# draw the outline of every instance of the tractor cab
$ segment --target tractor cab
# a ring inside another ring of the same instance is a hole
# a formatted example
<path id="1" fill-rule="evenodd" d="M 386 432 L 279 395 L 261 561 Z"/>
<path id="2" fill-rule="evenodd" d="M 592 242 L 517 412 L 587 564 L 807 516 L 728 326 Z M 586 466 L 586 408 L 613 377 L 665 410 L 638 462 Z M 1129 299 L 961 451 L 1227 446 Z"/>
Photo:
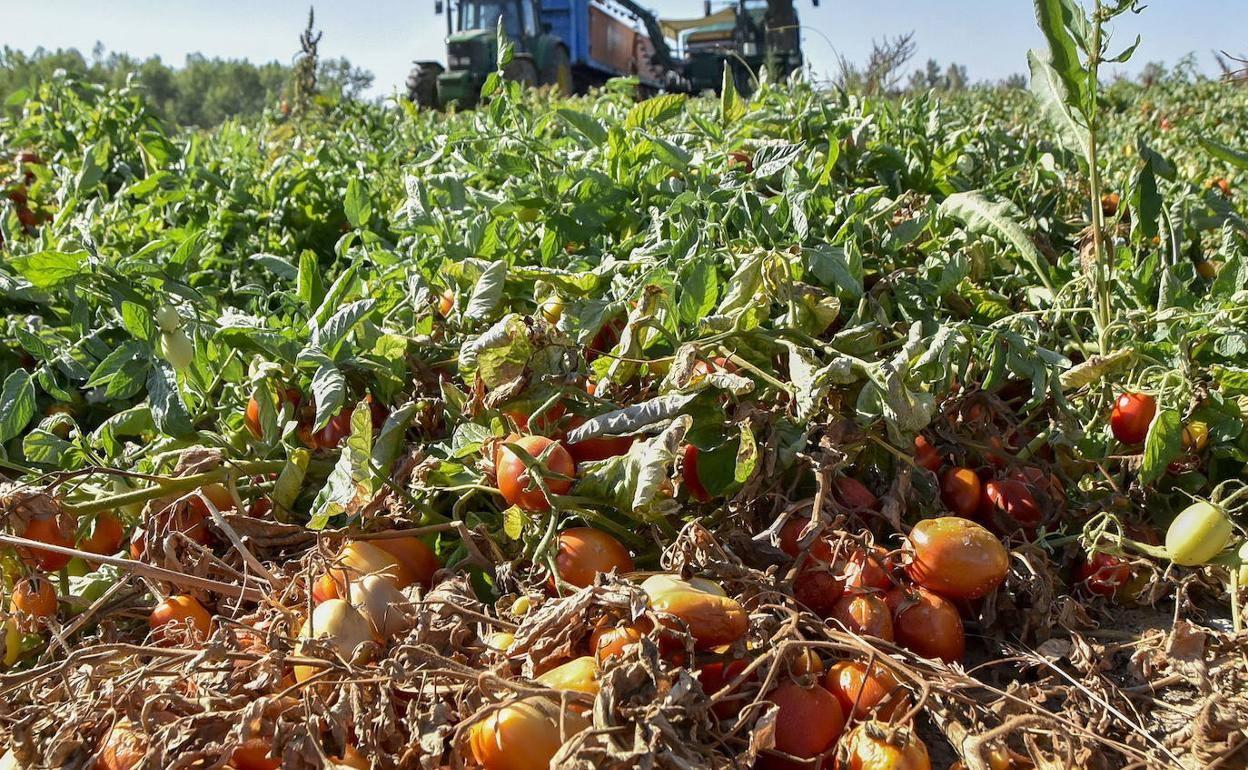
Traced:
<path id="1" fill-rule="evenodd" d="M 752 92 L 755 73 L 765 67 L 773 77 L 784 77 L 800 67 L 802 62 L 797 14 L 791 0 L 730 0 L 713 11 L 710 0 L 706 0 L 704 16 L 698 18 L 660 21 L 665 33 L 676 41 L 675 55 L 683 64 L 684 73 L 695 91 L 720 90 L 725 64 L 732 70 L 736 90 L 746 93 Z"/>

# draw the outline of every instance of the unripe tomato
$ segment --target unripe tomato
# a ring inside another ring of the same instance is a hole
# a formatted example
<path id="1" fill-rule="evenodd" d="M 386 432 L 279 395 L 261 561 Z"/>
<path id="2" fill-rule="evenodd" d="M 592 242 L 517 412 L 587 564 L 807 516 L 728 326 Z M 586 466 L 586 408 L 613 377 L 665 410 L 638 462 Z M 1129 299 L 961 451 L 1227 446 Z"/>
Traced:
<path id="1" fill-rule="evenodd" d="M 211 616 L 198 600 L 188 595 L 172 595 L 156 605 L 149 617 L 149 624 L 158 639 L 162 641 L 184 641 L 197 642 L 207 638 L 210 632 Z M 177 623 L 178 629 L 168 627 Z"/>
<path id="2" fill-rule="evenodd" d="M 893 615 L 894 636 L 897 643 L 917 654 L 950 662 L 960 661 L 965 653 L 965 636 L 961 618 L 955 606 L 939 595 L 922 588 L 910 590 L 895 588 L 884 597 Z"/>
<path id="3" fill-rule="evenodd" d="M 537 682 L 551 689 L 581 692 L 596 696 L 599 690 L 598 671 L 597 659 L 593 656 L 582 656 L 547 671 L 535 678 Z"/>
<path id="4" fill-rule="evenodd" d="M 565 530 L 559 534 L 555 562 L 559 577 L 564 581 L 579 588 L 591 585 L 598 573 L 608 573 L 614 570 L 620 574 L 631 572 L 634 568 L 632 559 L 626 547 L 618 540 L 605 532 L 589 527 L 579 527 Z"/>
<path id="5" fill-rule="evenodd" d="M 627 453 L 636 439 L 631 436 L 601 436 L 567 444 L 567 450 L 577 463 L 603 460 Z M 588 419 L 580 415 L 572 415 L 567 420 L 566 424 L 569 431 L 583 425 Z"/>
<path id="6" fill-rule="evenodd" d="M 1207 501 L 1197 501 L 1185 509 L 1173 520 L 1166 533 L 1165 546 L 1173 563 L 1185 566 L 1197 566 L 1205 563 L 1216 556 L 1229 546 L 1233 533 L 1232 523 L 1223 509 Z"/>
<path id="7" fill-rule="evenodd" d="M 1113 596 L 1132 579 L 1132 570 L 1129 562 L 1119 557 L 1104 553 L 1097 553 L 1079 565 L 1078 578 L 1087 588 L 1092 593 L 1104 596 Z"/>
<path id="8" fill-rule="evenodd" d="M 601 663 L 612 657 L 621 656 L 628 647 L 639 642 L 650 629 L 650 621 L 643 620 L 616 627 L 603 626 L 595 629 L 590 638 L 590 648 L 597 660 Z"/>
<path id="9" fill-rule="evenodd" d="M 1115 402 L 1111 415 L 1111 429 L 1115 438 L 1122 443 L 1134 445 L 1144 441 L 1157 410 L 1155 397 L 1144 393 L 1124 392 Z"/>
<path id="10" fill-rule="evenodd" d="M 980 504 L 982 492 L 982 485 L 978 476 L 972 469 L 964 467 L 952 467 L 944 474 L 941 485 L 941 498 L 948 509 L 959 516 L 969 518 L 974 516 Z"/>
<path id="11" fill-rule="evenodd" d="M 36 575 L 18 581 L 14 587 L 10 605 L 11 611 L 20 618 L 23 630 L 31 631 L 46 626 L 48 620 L 56 616 L 58 603 L 56 590 L 51 581 L 42 576 Z"/>
<path id="12" fill-rule="evenodd" d="M 698 502 L 705 503 L 711 501 L 711 496 L 702 483 L 698 471 L 698 448 L 692 444 L 687 444 L 683 450 L 681 471 L 683 480 L 691 498 Z"/>
<path id="13" fill-rule="evenodd" d="M 507 652 L 514 643 L 515 640 L 514 633 L 501 631 L 489 634 L 483 641 L 487 648 L 496 652 L 503 653 Z"/>
<path id="14" fill-rule="evenodd" d="M 282 765 L 282 758 L 271 756 L 272 746 L 270 741 L 260 737 L 252 737 L 236 747 L 231 757 L 230 764 L 237 770 L 278 770 Z"/>
<path id="15" fill-rule="evenodd" d="M 850 477 L 838 477 L 834 480 L 835 494 L 840 502 L 848 508 L 872 510 L 878 508 L 879 500 L 866 486 L 859 481 Z"/>
<path id="16" fill-rule="evenodd" d="M 171 333 L 181 327 L 182 323 L 182 319 L 174 307 L 168 304 L 162 304 L 156 311 L 154 315 L 156 323 L 162 332 Z"/>
<path id="17" fill-rule="evenodd" d="M 977 523 L 958 516 L 921 520 L 910 532 L 908 539 L 913 559 L 905 566 L 906 573 L 916 584 L 949 598 L 960 599 L 974 599 L 982 597 L 995 589 L 1006 577 L 1009 567 L 1009 555 L 999 539 L 985 528 Z"/>
<path id="18" fill-rule="evenodd" d="M 364 644 L 374 642 L 373 628 L 367 619 L 349 603 L 342 599 L 330 599 L 318 605 L 300 629 L 295 649 L 295 655 L 307 655 L 312 652 L 307 647 L 307 640 L 324 639 L 329 641 L 335 654 L 346 661 L 352 661 L 357 649 Z M 319 667 L 308 665 L 295 665 L 294 670 L 295 679 L 299 682 L 305 681 L 320 671 Z"/>
<path id="19" fill-rule="evenodd" d="M 136 730 L 130 720 L 122 719 L 112 727 L 102 740 L 95 764 L 95 770 L 133 770 L 144 758 L 147 752 L 148 744 L 146 736 Z"/>
<path id="20" fill-rule="evenodd" d="M 1221 266 L 1219 261 L 1205 259 L 1195 263 L 1195 270 L 1200 277 L 1208 281 L 1213 281 L 1217 276 Z"/>
<path id="21" fill-rule="evenodd" d="M 895 633 L 892 616 L 884 600 L 874 593 L 854 592 L 844 596 L 835 604 L 830 617 L 849 631 L 863 636 L 872 636 L 889 641 L 893 641 Z"/>
<path id="22" fill-rule="evenodd" d="M 370 575 L 348 584 L 348 593 L 351 603 L 369 623 L 372 629 L 374 639 L 383 643 L 411 629 L 413 622 L 401 608 L 409 602 L 391 578 L 381 575 Z"/>
<path id="23" fill-rule="evenodd" d="M 433 576 L 441 565 L 434 551 L 422 540 L 413 536 L 390 538 L 376 538 L 367 542 L 391 555 L 398 564 L 397 583 L 401 587 L 418 583 L 426 588 L 430 587 Z"/>
<path id="24" fill-rule="evenodd" d="M 878 708 L 874 717 L 884 721 L 889 721 L 905 713 L 911 706 L 909 695 L 889 669 L 877 663 L 868 671 L 866 664 L 855 661 L 842 661 L 833 665 L 823 679 L 823 686 L 837 697 L 845 713 L 857 720 L 867 719 Z"/>
<path id="25" fill-rule="evenodd" d="M 924 436 L 918 434 L 914 441 L 914 452 L 915 464 L 935 473 L 939 469 L 942 463 L 942 459 L 939 452 L 933 444 Z"/>
<path id="26" fill-rule="evenodd" d="M 78 545 L 79 549 L 90 553 L 102 555 L 111 555 L 116 553 L 120 550 L 124 537 L 124 528 L 117 516 L 110 512 L 104 511 L 95 516 L 90 534 L 82 539 Z"/>
<path id="27" fill-rule="evenodd" d="M 778 707 L 774 726 L 775 750 L 796 757 L 807 759 L 818 757 L 834 746 L 844 730 L 845 718 L 839 700 L 822 687 L 803 687 L 795 682 L 785 682 L 766 695 L 765 699 Z M 765 754 L 759 757 L 758 767 L 768 769 L 793 767 L 786 758 Z M 807 767 L 821 767 L 826 763 L 814 763 Z"/>
<path id="28" fill-rule="evenodd" d="M 566 740 L 590 725 L 589 720 L 571 710 L 562 710 L 548 699 L 540 696 L 529 696 L 511 702 L 490 712 L 485 718 L 473 724 L 469 732 L 469 744 L 473 758 L 486 770 L 549 770 L 551 760 Z"/>
<path id="29" fill-rule="evenodd" d="M 437 311 L 439 315 L 445 318 L 449 316 L 455 306 L 455 294 L 448 288 L 441 293 L 438 300 Z"/>
<path id="30" fill-rule="evenodd" d="M 530 479 L 528 470 L 520 458 L 504 446 L 500 446 L 496 467 L 498 490 L 509 505 L 515 505 L 525 510 L 537 512 L 550 510 L 551 504 L 541 489 Z M 508 442 L 516 444 L 536 460 L 550 447 L 549 455 L 541 467 L 552 473 L 570 477 L 575 477 L 575 464 L 572 458 L 560 444 L 548 438 L 540 436 L 524 436 Z M 571 488 L 573 480 L 547 477 L 545 482 L 550 492 L 555 495 L 566 494 Z"/>
<path id="31" fill-rule="evenodd" d="M 564 310 L 564 301 L 557 295 L 551 295 L 544 300 L 540 305 L 540 313 L 545 320 L 552 325 L 556 325 L 562 317 Z"/>
<path id="32" fill-rule="evenodd" d="M 803 568 L 793 580 L 793 594 L 795 599 L 820 617 L 829 617 L 834 611 L 837 603 L 844 593 L 844 584 L 833 573 L 829 564 L 813 564 Z"/>
<path id="33" fill-rule="evenodd" d="M 195 350 L 193 343 L 183 329 L 176 329 L 172 332 L 164 332 L 160 334 L 159 344 L 161 356 L 177 371 L 181 371 L 187 368 L 193 362 Z"/>
<path id="34" fill-rule="evenodd" d="M 1184 427 L 1182 435 L 1182 444 L 1184 451 L 1190 454 L 1197 454 L 1204 450 L 1207 445 L 1209 432 L 1207 423 L 1200 421 L 1192 421 Z"/>
<path id="35" fill-rule="evenodd" d="M 12 667 L 18 660 L 21 654 L 21 647 L 22 637 L 17 620 L 12 617 L 2 620 L 2 634 L 3 642 L 2 667 L 6 669 Z"/>
<path id="36" fill-rule="evenodd" d="M 1006 531 L 1010 531 L 1018 529 L 1033 530 L 1040 524 L 1043 518 L 1042 512 L 1027 484 L 1016 479 L 990 481 L 984 484 L 979 514 L 984 520 Z"/>
<path id="37" fill-rule="evenodd" d="M 55 546 L 74 548 L 75 525 L 72 518 L 66 514 L 58 514 L 31 519 L 21 536 L 28 539 Z M 67 565 L 71 556 L 31 547 L 18 549 L 19 555 L 29 565 L 47 572 L 55 572 Z"/>
<path id="38" fill-rule="evenodd" d="M 746 633 L 749 623 L 748 615 L 737 601 L 711 589 L 716 587 L 704 580 L 684 581 L 675 576 L 661 574 L 651 576 L 640 585 L 648 596 L 653 610 L 672 615 L 684 623 L 699 649 L 707 649 L 732 643 Z"/>
<path id="39" fill-rule="evenodd" d="M 849 760 L 845 770 L 931 770 L 931 763 L 926 745 L 909 728 L 893 726 L 882 722 L 871 721 L 860 724 L 848 733 L 845 739 L 846 750 Z"/>
<path id="40" fill-rule="evenodd" d="M 407 573 L 394 554 L 381 548 L 373 541 L 349 541 L 344 543 L 333 563 L 330 574 L 340 587 L 371 574 L 377 574 L 392 580 L 401 588 L 410 584 L 402 580 Z"/>

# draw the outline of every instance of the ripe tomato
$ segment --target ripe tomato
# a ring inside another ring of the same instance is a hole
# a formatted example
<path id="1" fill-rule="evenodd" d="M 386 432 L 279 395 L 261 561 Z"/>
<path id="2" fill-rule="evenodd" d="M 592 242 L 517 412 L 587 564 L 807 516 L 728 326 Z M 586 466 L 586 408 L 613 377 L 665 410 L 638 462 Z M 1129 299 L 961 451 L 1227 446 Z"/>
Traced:
<path id="1" fill-rule="evenodd" d="M 922 656 L 950 662 L 961 660 L 965 653 L 965 637 L 961 619 L 955 606 L 944 598 L 923 588 L 909 589 L 895 588 L 888 593 L 885 598 L 893 617 L 894 632 L 897 643 Z"/>
<path id="2" fill-rule="evenodd" d="M 879 503 L 878 498 L 863 484 L 857 480 L 850 477 L 837 477 L 834 482 L 836 496 L 840 502 L 848 508 L 857 509 L 876 509 Z"/>
<path id="3" fill-rule="evenodd" d="M 704 359 L 700 359 L 696 361 L 693 367 L 693 372 L 702 376 L 706 376 L 714 372 L 736 373 L 739 368 L 736 364 L 724 357 L 720 356 L 708 360 Z"/>
<path id="4" fill-rule="evenodd" d="M 342 756 L 332 760 L 338 764 L 343 765 L 358 770 L 370 770 L 371 766 L 369 760 L 362 755 L 353 745 L 346 745 Z"/>
<path id="5" fill-rule="evenodd" d="M 10 606 L 12 612 L 20 618 L 22 630 L 29 632 L 45 626 L 48 620 L 56 616 L 58 605 L 56 589 L 48 579 L 38 574 L 18 581 L 13 588 Z"/>
<path id="6" fill-rule="evenodd" d="M 849 631 L 863 636 L 872 636 L 889 641 L 893 641 L 895 633 L 893 619 L 886 602 L 874 593 L 852 592 L 842 597 L 836 602 L 831 613 L 831 619 L 836 621 Z"/>
<path id="7" fill-rule="evenodd" d="M 1077 573 L 1079 579 L 1091 593 L 1103 596 L 1112 596 L 1132 579 L 1132 570 L 1128 561 L 1114 555 L 1098 552 L 1079 565 Z"/>
<path id="8" fill-rule="evenodd" d="M 1107 193 L 1102 196 L 1101 203 L 1102 213 L 1105 218 L 1114 217 L 1118 211 L 1120 203 L 1120 195 L 1117 193 Z"/>
<path id="9" fill-rule="evenodd" d="M 655 611 L 672 615 L 681 621 L 695 641 L 698 649 L 708 649 L 732 643 L 745 634 L 749 625 L 748 615 L 739 603 L 723 594 L 722 589 L 706 580 L 685 581 L 673 575 L 659 574 L 647 578 L 641 585 Z"/>
<path id="10" fill-rule="evenodd" d="M 616 627 L 602 626 L 595 629 L 591 635 L 589 646 L 598 661 L 603 662 L 612 657 L 621 656 L 628 647 L 639 642 L 652 627 L 648 620 L 642 619 L 635 622 Z"/>
<path id="11" fill-rule="evenodd" d="M 230 763 L 237 770 L 276 770 L 282 766 L 282 758 L 271 756 L 272 746 L 270 741 L 260 737 L 253 737 L 237 746 L 232 754 Z"/>
<path id="12" fill-rule="evenodd" d="M 979 506 L 982 493 L 982 484 L 977 474 L 969 468 L 963 467 L 952 467 L 944 474 L 941 485 L 941 494 L 942 500 L 948 509 L 959 516 L 969 518 L 974 516 Z"/>
<path id="13" fill-rule="evenodd" d="M 985 596 L 999 585 L 1008 573 L 1009 555 L 999 539 L 980 524 L 961 517 L 951 516 L 919 521 L 907 537 L 913 558 L 905 568 L 908 576 L 918 585 L 948 598 L 961 599 L 975 599 Z"/>
<path id="14" fill-rule="evenodd" d="M 351 421 L 354 409 L 350 407 L 345 407 L 335 415 L 331 417 L 324 427 L 312 434 L 314 445 L 310 448 L 331 449 L 338 447 L 351 433 Z"/>
<path id="15" fill-rule="evenodd" d="M 1043 516 L 1042 512 L 1027 484 L 1016 479 L 990 481 L 984 484 L 979 514 L 983 520 L 1007 532 L 1019 529 L 1033 530 L 1041 523 Z"/>
<path id="16" fill-rule="evenodd" d="M 749 661 L 739 658 L 708 663 L 698 667 L 699 677 L 703 691 L 708 697 L 714 695 L 732 682 L 747 668 Z M 738 716 L 744 702 L 729 696 L 716 703 L 711 709 L 721 720 Z M 732 696 L 736 696 L 737 690 L 733 689 Z M 752 676 L 745 681 L 756 678 Z"/>
<path id="17" fill-rule="evenodd" d="M 616 456 L 626 454 L 636 439 L 631 436 L 601 436 L 567 444 L 567 450 L 577 463 L 603 460 Z M 567 419 L 566 424 L 569 431 L 582 425 L 587 421 L 586 417 L 579 415 L 572 415 Z"/>
<path id="18" fill-rule="evenodd" d="M 1157 410 L 1155 397 L 1144 393 L 1124 392 L 1115 402 L 1111 415 L 1111 430 L 1116 439 L 1125 444 L 1138 444 L 1144 441 Z"/>
<path id="19" fill-rule="evenodd" d="M 909 728 L 899 727 L 876 721 L 870 721 L 857 725 L 845 738 L 846 750 L 849 760 L 845 770 L 931 770 L 931 763 L 926 745 Z"/>
<path id="20" fill-rule="evenodd" d="M 886 549 L 876 546 L 869 552 L 862 549 L 855 549 L 850 555 L 849 562 L 845 570 L 847 588 L 860 590 L 873 589 L 885 590 L 893 586 L 890 576 L 891 564 Z"/>
<path id="21" fill-rule="evenodd" d="M 603 325 L 589 344 L 585 353 L 586 362 L 590 362 L 613 349 L 619 341 L 626 324 L 626 319 L 618 316 Z"/>
<path id="22" fill-rule="evenodd" d="M 698 470 L 698 448 L 692 444 L 687 444 L 683 450 L 681 474 L 691 497 L 698 502 L 705 503 L 711 501 L 711 496 L 701 482 Z"/>
<path id="23" fill-rule="evenodd" d="M 942 463 L 942 459 L 936 447 L 924 436 L 917 435 L 914 441 L 914 456 L 916 465 L 924 468 L 935 473 L 939 469 Z"/>
<path id="24" fill-rule="evenodd" d="M 592 585 L 597 573 L 608 573 L 614 570 L 621 574 L 630 572 L 635 568 L 627 548 L 618 540 L 605 532 L 589 527 L 579 527 L 565 530 L 558 535 L 557 550 L 555 562 L 559 577 L 565 582 L 580 588 Z"/>
<path id="25" fill-rule="evenodd" d="M 1198 275 L 1207 281 L 1213 281 L 1217 276 L 1220 270 L 1221 263 L 1218 261 L 1205 259 L 1195 263 L 1195 269 Z"/>
<path id="26" fill-rule="evenodd" d="M 792 681 L 782 684 L 767 694 L 766 699 L 778 707 L 774 728 L 775 750 L 796 757 L 807 759 L 818 757 L 834 746 L 844 730 L 845 718 L 839 700 L 822 687 L 803 687 Z M 759 768 L 793 768 L 792 762 L 782 757 L 765 754 L 759 758 Z M 807 767 L 831 767 L 831 762 L 803 765 Z"/>
<path id="27" fill-rule="evenodd" d="M 260 416 L 259 404 L 254 397 L 249 398 L 244 417 L 245 425 L 250 433 L 257 438 L 262 438 L 262 428 Z M 297 388 L 286 388 L 280 393 L 278 406 L 279 412 L 283 403 L 290 403 L 296 413 L 301 402 L 301 395 Z"/>
<path id="28" fill-rule="evenodd" d="M 844 592 L 844 584 L 833 573 L 829 564 L 810 564 L 802 569 L 794 579 L 792 588 L 795 599 L 820 617 L 829 617 L 834 611 L 837 603 Z"/>
<path id="29" fill-rule="evenodd" d="M 500 493 L 509 505 L 516 505 L 525 510 L 538 512 L 550 510 L 551 505 L 544 492 L 531 480 L 527 469 L 519 457 L 504 446 L 500 446 L 496 468 L 497 485 Z M 548 457 L 542 467 L 549 472 L 570 477 L 575 477 L 575 464 L 568 451 L 556 442 L 543 436 L 523 436 L 507 442 L 516 444 L 536 460 L 550 447 Z M 545 482 L 550 492 L 555 495 L 565 494 L 571 489 L 572 479 L 547 478 Z"/>
<path id="30" fill-rule="evenodd" d="M 1222 508 L 1209 502 L 1200 500 L 1187 507 L 1173 520 L 1166 532 L 1165 547 L 1173 563 L 1184 566 L 1197 566 L 1205 563 L 1219 554 L 1229 545 L 1233 535 L 1233 527 L 1230 519 Z"/>
<path id="31" fill-rule="evenodd" d="M 262 519 L 272 512 L 273 508 L 272 499 L 266 496 L 256 498 L 249 503 L 247 510 L 247 515 L 252 518 Z"/>
<path id="32" fill-rule="evenodd" d="M 441 293 L 438 299 L 437 313 L 444 318 L 448 317 L 454 308 L 455 304 L 455 294 L 448 288 Z"/>
<path id="33" fill-rule="evenodd" d="M 800 537 L 811 520 L 803 517 L 792 517 L 786 522 L 779 535 L 779 547 L 787 554 L 792 557 L 797 557 L 801 552 Z M 831 544 L 826 536 L 819 535 L 806 549 L 811 559 L 825 563 L 829 563 L 834 559 Z"/>
<path id="34" fill-rule="evenodd" d="M 148 743 L 145 734 L 138 732 L 129 720 L 123 719 L 116 723 L 102 739 L 94 770 L 133 770 L 147 755 Z"/>
<path id="35" fill-rule="evenodd" d="M 345 592 L 339 582 L 332 573 L 324 573 L 318 577 L 313 581 L 311 593 L 314 604 L 319 604 L 330 599 L 338 598 L 342 598 Z"/>
<path id="36" fill-rule="evenodd" d="M 111 555 L 116 553 L 120 550 L 124 537 L 123 525 L 116 515 L 105 510 L 95 516 L 90 534 L 82 539 L 78 545 L 79 549 L 90 553 L 102 555 Z"/>
<path id="37" fill-rule="evenodd" d="M 394 557 L 398 564 L 397 576 L 397 585 L 404 586 L 418 583 L 426 588 L 430 587 L 433 576 L 441 565 L 434 551 L 422 540 L 413 536 L 373 539 L 368 542 Z"/>
<path id="38" fill-rule="evenodd" d="M 65 514 L 38 517 L 30 520 L 21 536 L 28 539 L 55 546 L 73 548 L 76 527 L 72 518 Z M 47 572 L 55 572 L 68 564 L 71 556 L 36 548 L 21 548 L 18 553 L 27 564 Z"/>
<path id="39" fill-rule="evenodd" d="M 486 770 L 547 770 L 564 741 L 589 726 L 589 720 L 571 710 L 562 710 L 548 699 L 540 696 L 529 696 L 508 703 L 492 711 L 483 719 L 473 724 L 469 732 L 469 746 L 474 759 Z"/>
<path id="40" fill-rule="evenodd" d="M 581 692 L 593 695 L 597 694 L 600 688 L 598 677 L 598 665 L 595 656 L 582 656 L 549 670 L 535 677 L 535 681 L 547 687 L 558 690 Z"/>
<path id="41" fill-rule="evenodd" d="M 872 711 L 878 709 L 875 717 L 886 722 L 905 713 L 911 706 L 909 695 L 889 669 L 878 663 L 874 664 L 869 672 L 866 664 L 855 661 L 842 661 L 833 665 L 823 679 L 823 686 L 838 698 L 845 713 L 857 720 L 869 719 Z"/>
<path id="42" fill-rule="evenodd" d="M 210 632 L 211 616 L 198 600 L 188 595 L 172 595 L 156 605 L 149 617 L 149 624 L 158 639 L 162 641 L 184 641 L 197 642 L 207 638 Z M 167 628 L 173 624 L 177 624 L 179 629 Z"/>
<path id="43" fill-rule="evenodd" d="M 503 414 L 513 422 L 518 430 L 527 433 L 533 430 L 542 433 L 548 433 L 559 424 L 566 412 L 566 407 L 559 402 L 546 409 L 536 420 L 531 420 L 530 411 L 539 408 L 542 403 L 527 402 L 512 408 L 503 410 Z"/>

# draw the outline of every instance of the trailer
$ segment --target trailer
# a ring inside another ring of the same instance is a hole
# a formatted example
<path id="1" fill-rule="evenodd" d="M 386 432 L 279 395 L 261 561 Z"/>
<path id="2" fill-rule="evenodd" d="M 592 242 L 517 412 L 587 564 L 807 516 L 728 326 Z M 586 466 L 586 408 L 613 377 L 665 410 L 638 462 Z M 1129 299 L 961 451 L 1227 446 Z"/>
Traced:
<path id="1" fill-rule="evenodd" d="M 410 98 L 421 106 L 442 107 L 453 104 L 463 107 L 473 107 L 486 77 L 497 68 L 497 30 L 500 26 L 515 48 L 514 58 L 504 72 L 507 77 L 533 86 L 553 86 L 562 94 L 582 93 L 614 76 L 635 75 L 644 89 L 657 90 L 679 83 L 679 73 L 656 17 L 632 0 L 461 0 L 443 6 L 441 0 L 435 4 L 435 13 L 445 13 L 447 21 L 447 62 L 419 61 L 408 81 Z"/>

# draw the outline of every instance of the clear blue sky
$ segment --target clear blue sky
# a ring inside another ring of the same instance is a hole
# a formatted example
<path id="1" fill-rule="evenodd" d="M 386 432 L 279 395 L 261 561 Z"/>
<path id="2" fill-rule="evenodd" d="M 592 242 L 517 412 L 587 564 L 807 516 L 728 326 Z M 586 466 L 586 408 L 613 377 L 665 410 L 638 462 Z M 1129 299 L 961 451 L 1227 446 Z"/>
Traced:
<path id="1" fill-rule="evenodd" d="M 210 56 L 290 61 L 306 16 L 309 0 L 0 0 L 0 44 L 28 51 L 38 47 L 76 47 L 88 54 L 98 40 L 110 51 L 124 51 L 140 57 L 156 54 L 169 64 L 181 64 L 187 53 L 198 51 Z M 1040 44 L 1030 0 L 822 0 L 818 9 L 807 0 L 797 0 L 804 28 L 804 50 L 817 76 L 834 71 L 839 54 L 854 62 L 864 60 L 873 39 L 914 30 L 919 47 L 915 67 L 929 58 L 967 65 L 972 80 L 995 79 L 1026 70 L 1025 51 Z M 387 94 L 401 85 L 414 58 L 444 59 L 444 19 L 433 14 L 433 0 L 315 0 L 318 26 L 323 29 L 322 56 L 343 56 L 376 74 L 374 93 Z M 1172 63 L 1194 51 L 1204 72 L 1216 73 L 1212 50 L 1248 54 L 1248 0 L 1153 0 L 1141 16 L 1124 16 L 1118 24 L 1117 41 L 1124 46 L 1140 33 L 1145 41 L 1127 69 L 1133 71 L 1152 59 Z M 665 17 L 700 16 L 702 0 L 639 0 Z"/>

